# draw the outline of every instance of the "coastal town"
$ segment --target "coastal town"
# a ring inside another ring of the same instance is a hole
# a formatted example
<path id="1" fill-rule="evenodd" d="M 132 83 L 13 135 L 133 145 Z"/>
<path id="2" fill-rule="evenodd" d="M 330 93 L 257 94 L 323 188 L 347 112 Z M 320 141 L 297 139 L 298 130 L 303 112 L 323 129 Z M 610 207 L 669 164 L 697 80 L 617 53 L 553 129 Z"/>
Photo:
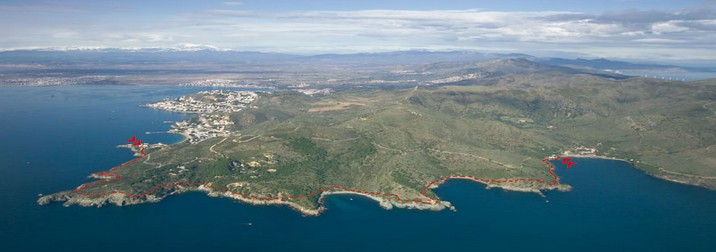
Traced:
<path id="1" fill-rule="evenodd" d="M 191 120 L 176 122 L 168 132 L 184 135 L 188 142 L 194 144 L 210 138 L 229 135 L 231 131 L 231 127 L 234 123 L 229 119 L 229 115 L 221 113 L 223 114 L 205 114 Z"/>
<path id="2" fill-rule="evenodd" d="M 230 120 L 229 113 L 239 111 L 247 106 L 259 96 L 256 92 L 240 91 L 211 90 L 209 91 L 203 91 L 196 94 L 184 96 L 174 99 L 167 99 L 154 103 L 143 105 L 147 107 L 182 113 L 201 113 L 198 117 L 187 120 L 174 123 L 171 130 L 169 132 L 183 135 L 189 143 L 194 144 L 210 138 L 229 135 L 234 123 Z"/>
<path id="3" fill-rule="evenodd" d="M 256 92 L 239 91 L 211 90 L 209 91 L 203 91 L 193 95 L 182 96 L 175 99 L 165 99 L 161 101 L 144 105 L 147 107 L 182 113 L 199 113 L 230 112 L 235 112 L 240 110 L 259 96 Z"/>
<path id="4" fill-rule="evenodd" d="M 116 84 L 115 76 L 97 75 L 88 75 L 84 76 L 57 76 L 31 77 L 25 76 L 11 77 L 3 76 L 0 80 L 0 86 L 4 85 L 21 86 L 51 86 L 74 85 L 99 85 Z"/>
<path id="5" fill-rule="evenodd" d="M 270 89 L 275 89 L 275 87 L 269 86 L 264 86 L 252 83 L 239 80 L 217 79 L 204 79 L 180 84 L 180 86 L 206 87 L 222 87 L 245 88 Z"/>

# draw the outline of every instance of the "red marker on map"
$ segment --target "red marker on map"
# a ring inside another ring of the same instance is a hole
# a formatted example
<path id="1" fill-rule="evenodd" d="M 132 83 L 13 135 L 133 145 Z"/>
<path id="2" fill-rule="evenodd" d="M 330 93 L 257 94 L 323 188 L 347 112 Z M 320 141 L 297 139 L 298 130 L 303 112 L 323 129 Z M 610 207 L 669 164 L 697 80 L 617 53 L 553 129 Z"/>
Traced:
<path id="1" fill-rule="evenodd" d="M 566 164 L 572 160 L 572 158 L 563 158 L 562 161 L 563 164 Z"/>
<path id="2" fill-rule="evenodd" d="M 135 140 L 137 141 L 133 143 L 132 146 L 140 146 L 142 144 L 141 139 L 137 139 L 139 140 Z"/>
<path id="3" fill-rule="evenodd" d="M 576 162 L 568 162 L 567 164 L 567 168 L 571 168 L 572 165 L 576 164 Z"/>
<path id="4" fill-rule="evenodd" d="M 136 140 L 136 136 L 134 136 L 130 139 L 126 141 L 128 142 L 135 142 Z"/>

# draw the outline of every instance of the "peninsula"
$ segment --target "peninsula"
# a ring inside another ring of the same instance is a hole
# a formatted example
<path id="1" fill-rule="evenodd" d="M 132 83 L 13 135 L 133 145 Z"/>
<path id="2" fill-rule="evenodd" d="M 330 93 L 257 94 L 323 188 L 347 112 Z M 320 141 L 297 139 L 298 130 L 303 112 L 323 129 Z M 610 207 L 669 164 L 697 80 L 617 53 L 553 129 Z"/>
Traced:
<path id="1" fill-rule="evenodd" d="M 549 158 L 560 154 L 607 157 L 629 160 L 638 168 L 657 177 L 716 189 L 713 142 L 716 137 L 712 128 L 716 116 L 707 105 L 716 93 L 714 82 L 694 83 L 683 85 L 639 78 L 619 80 L 581 77 L 581 86 L 570 81 L 534 86 L 499 86 L 455 85 L 417 87 L 402 89 L 364 89 L 346 90 L 319 97 L 291 91 L 260 93 L 211 91 L 146 105 L 150 107 L 186 113 L 199 113 L 196 118 L 177 123 L 171 131 L 184 134 L 190 140 L 177 144 L 134 147 L 138 160 L 106 172 L 113 174 L 70 190 L 40 197 L 39 205 L 61 200 L 66 205 L 101 206 L 106 204 L 125 205 L 159 201 L 167 196 L 189 191 L 202 191 L 211 196 L 227 197 L 251 204 L 283 204 L 296 209 L 307 215 L 317 215 L 323 210 L 322 197 L 336 193 L 359 194 L 378 201 L 383 208 L 395 207 L 438 210 L 452 207 L 451 203 L 441 200 L 432 190 L 448 179 L 470 179 L 491 188 L 539 193 L 544 190 L 569 190 L 570 186 L 560 182 L 550 167 Z M 533 76 L 532 81 L 546 81 L 547 76 Z"/>

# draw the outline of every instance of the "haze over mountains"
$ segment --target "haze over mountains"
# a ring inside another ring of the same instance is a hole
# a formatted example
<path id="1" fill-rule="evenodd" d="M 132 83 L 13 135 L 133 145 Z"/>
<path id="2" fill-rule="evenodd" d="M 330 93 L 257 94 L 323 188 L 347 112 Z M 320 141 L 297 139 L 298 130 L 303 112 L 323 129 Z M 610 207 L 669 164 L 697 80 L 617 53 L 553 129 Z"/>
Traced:
<path id="1" fill-rule="evenodd" d="M 281 60 L 297 60 L 314 63 L 327 62 L 377 64 L 424 64 L 451 61 L 479 61 L 500 58 L 526 58 L 542 63 L 553 65 L 567 65 L 587 67 L 598 69 L 641 69 L 680 68 L 680 66 L 629 62 L 602 59 L 575 59 L 544 57 L 537 57 L 526 54 L 516 53 L 492 53 L 473 51 L 433 51 L 419 50 L 367 53 L 301 55 L 297 54 L 243 51 L 213 49 L 209 47 L 189 48 L 150 48 L 132 49 L 114 48 L 92 49 L 48 49 L 14 50 L 0 52 L 0 63 L 89 63 L 93 62 L 110 63 L 159 63 L 164 62 L 175 63 L 177 59 L 197 62 L 224 63 L 257 63 Z"/>
<path id="2" fill-rule="evenodd" d="M 280 75 L 291 74 L 292 79 L 285 75 L 284 84 L 291 81 L 302 82 L 315 82 L 317 78 L 303 78 L 308 75 L 318 75 L 348 84 L 361 84 L 386 82 L 409 84 L 416 79 L 406 77 L 433 75 L 438 79 L 451 77 L 449 71 L 434 71 L 438 68 L 453 68 L 460 66 L 467 69 L 475 62 L 483 62 L 501 59 L 519 59 L 531 62 L 532 71 L 553 71 L 559 67 L 559 72 L 593 74 L 597 76 L 623 78 L 629 76 L 641 76 L 681 80 L 695 80 L 716 77 L 716 70 L 712 67 L 692 67 L 595 59 L 542 58 L 525 54 L 509 53 L 491 53 L 472 51 L 405 51 L 370 53 L 342 54 L 300 55 L 295 54 L 222 50 L 206 47 L 179 48 L 118 49 L 114 48 L 57 50 L 51 49 L 17 50 L 0 52 L 0 69 L 6 77 L 3 84 L 13 84 L 17 78 L 25 79 L 36 77 L 76 77 L 86 75 L 101 75 L 113 79 L 110 83 L 125 84 L 162 84 L 149 82 L 124 81 L 119 79 L 140 75 L 189 75 L 199 78 L 244 79 L 248 84 L 257 78 L 246 78 L 246 75 L 261 75 L 259 79 L 282 79 Z M 526 71 L 523 67 L 529 67 L 523 62 L 513 66 L 501 66 L 502 70 L 493 69 L 489 72 L 505 72 L 518 73 Z M 351 80 L 345 76 L 359 73 L 371 75 L 360 77 L 366 82 Z M 174 83 L 192 82 L 192 79 L 174 78 Z M 499 67 L 485 62 L 481 67 Z M 457 72 L 472 74 L 466 69 Z M 393 76 L 385 79 L 385 74 Z M 425 72 L 429 67 L 433 71 Z M 294 73 L 303 73 L 299 77 Z M 691 73 L 700 73 L 691 77 Z M 414 72 L 421 69 L 423 73 Z M 234 76 L 220 76 L 226 74 Z"/>

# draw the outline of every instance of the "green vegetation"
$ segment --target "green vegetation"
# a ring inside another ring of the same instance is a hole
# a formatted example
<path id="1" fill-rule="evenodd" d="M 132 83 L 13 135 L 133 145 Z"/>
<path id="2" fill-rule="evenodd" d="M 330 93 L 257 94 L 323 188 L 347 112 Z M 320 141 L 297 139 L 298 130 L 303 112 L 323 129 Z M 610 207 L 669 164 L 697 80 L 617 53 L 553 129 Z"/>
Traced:
<path id="1" fill-rule="evenodd" d="M 548 84 L 552 77 L 531 75 L 524 79 L 513 77 L 494 86 L 475 86 L 478 82 L 470 86 L 450 86 L 393 90 L 351 90 L 320 98 L 289 92 L 264 94 L 247 109 L 230 115 L 239 131 L 228 137 L 213 138 L 196 144 L 182 143 L 150 151 L 149 161 L 139 162 L 119 171 L 124 180 L 101 187 L 89 188 L 88 193 L 110 189 L 140 192 L 159 184 L 183 181 L 199 181 L 245 193 L 274 197 L 290 195 L 307 195 L 326 186 L 338 186 L 361 190 L 393 193 L 412 200 L 422 198 L 419 192 L 427 183 L 448 175 L 470 175 L 487 179 L 532 178 L 552 181 L 540 159 L 582 146 L 598 149 L 598 155 L 634 160 L 635 166 L 657 176 L 716 189 L 716 111 L 716 86 L 714 82 L 682 83 L 642 79 L 613 80 L 591 77 L 559 83 Z M 509 185 L 525 189 L 546 189 L 546 184 L 524 182 Z M 318 208 L 318 202 L 314 199 L 290 199 L 308 209 Z M 170 193 L 174 188 L 157 190 L 158 195 Z"/>

